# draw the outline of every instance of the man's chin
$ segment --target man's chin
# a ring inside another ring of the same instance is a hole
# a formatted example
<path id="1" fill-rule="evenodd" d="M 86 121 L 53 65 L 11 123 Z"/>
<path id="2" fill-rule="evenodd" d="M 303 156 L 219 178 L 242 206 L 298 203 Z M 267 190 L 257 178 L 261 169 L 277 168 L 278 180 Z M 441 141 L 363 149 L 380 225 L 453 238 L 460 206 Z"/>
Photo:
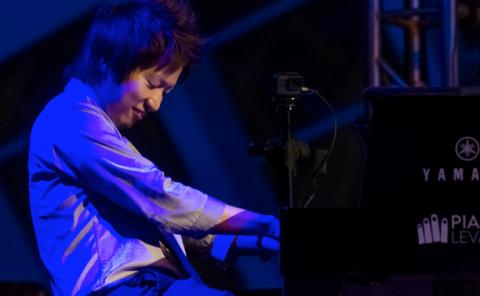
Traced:
<path id="1" fill-rule="evenodd" d="M 121 130 L 126 129 L 132 128 L 133 127 L 135 123 L 133 122 L 123 122 L 119 124 L 117 124 L 117 128 Z"/>

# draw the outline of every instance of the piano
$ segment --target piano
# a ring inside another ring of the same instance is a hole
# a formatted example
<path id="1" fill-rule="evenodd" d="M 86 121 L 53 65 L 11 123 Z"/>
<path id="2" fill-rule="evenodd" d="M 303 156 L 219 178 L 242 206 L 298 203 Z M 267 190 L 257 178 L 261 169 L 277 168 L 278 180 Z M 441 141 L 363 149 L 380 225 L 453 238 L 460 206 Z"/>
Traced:
<path id="1" fill-rule="evenodd" d="M 338 295 L 338 285 L 344 277 L 360 278 L 375 281 L 394 275 L 427 275 L 465 279 L 480 275 L 480 90 L 475 88 L 409 89 L 371 88 L 364 93 L 365 103 L 371 107 L 370 128 L 367 140 L 367 159 L 364 172 L 360 207 L 354 208 L 288 208 L 281 211 L 281 250 L 280 255 L 281 269 L 284 279 L 284 295 L 318 295 L 318 283 L 323 281 L 332 283 L 331 294 L 327 291 L 321 295 Z"/>

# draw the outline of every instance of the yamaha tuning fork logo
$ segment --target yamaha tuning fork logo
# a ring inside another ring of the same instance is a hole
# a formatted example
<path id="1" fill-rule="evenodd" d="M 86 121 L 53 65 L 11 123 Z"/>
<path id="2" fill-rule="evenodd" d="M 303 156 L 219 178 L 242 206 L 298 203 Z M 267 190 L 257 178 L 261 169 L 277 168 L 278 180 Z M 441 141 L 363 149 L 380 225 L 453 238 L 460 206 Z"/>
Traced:
<path id="1" fill-rule="evenodd" d="M 431 216 L 423 218 L 421 222 L 417 224 L 417 237 L 419 245 L 440 244 L 451 244 L 455 245 L 476 244 L 480 244 L 480 226 L 476 216 L 472 214 L 455 214 L 445 217 L 441 217 L 436 214 L 432 214 Z"/>
<path id="2" fill-rule="evenodd" d="M 461 160 L 458 165 L 447 167 L 441 165 L 437 167 L 423 167 L 422 170 L 423 181 L 429 183 L 452 182 L 480 182 L 480 175 L 477 167 L 472 167 L 472 163 L 478 156 L 480 152 L 480 146 L 478 140 L 470 136 L 465 136 L 458 139 L 454 147 L 455 154 L 458 159 Z"/>
<path id="3" fill-rule="evenodd" d="M 458 158 L 464 161 L 471 161 L 477 158 L 477 157 L 479 153 L 479 144 L 477 140 L 475 138 L 467 136 L 468 137 L 463 137 L 458 140 L 455 146 L 455 151 Z"/>

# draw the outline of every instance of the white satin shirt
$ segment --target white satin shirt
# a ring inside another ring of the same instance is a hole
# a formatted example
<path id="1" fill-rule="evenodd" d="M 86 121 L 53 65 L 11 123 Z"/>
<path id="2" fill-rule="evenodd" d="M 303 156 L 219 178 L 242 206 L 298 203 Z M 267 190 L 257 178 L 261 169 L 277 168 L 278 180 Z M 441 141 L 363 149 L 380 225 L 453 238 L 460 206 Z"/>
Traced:
<path id="1" fill-rule="evenodd" d="M 188 276 L 172 252 L 164 235 L 178 234 L 202 238 L 208 230 L 219 223 L 225 204 L 197 190 L 173 181 L 151 162 L 140 154 L 127 139 L 123 137 L 104 111 L 100 107 L 93 91 L 78 79 L 71 79 L 61 94 L 51 100 L 37 118 L 31 131 L 29 157 L 29 171 L 31 214 L 41 257 L 50 274 L 52 288 L 55 295 L 82 295 L 121 282 L 145 267 L 155 268 L 175 277 Z"/>

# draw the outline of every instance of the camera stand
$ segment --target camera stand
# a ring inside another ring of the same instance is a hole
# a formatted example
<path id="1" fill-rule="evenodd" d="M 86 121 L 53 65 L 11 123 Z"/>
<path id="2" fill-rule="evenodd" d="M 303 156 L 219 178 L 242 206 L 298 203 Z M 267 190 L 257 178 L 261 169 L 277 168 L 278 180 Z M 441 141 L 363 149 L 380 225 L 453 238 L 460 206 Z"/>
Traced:
<path id="1" fill-rule="evenodd" d="M 288 97 L 284 98 L 280 98 L 280 109 L 282 120 L 282 138 L 283 156 L 286 173 L 286 183 L 287 187 L 282 192 L 288 193 L 280 199 L 283 201 L 281 206 L 290 208 L 294 207 L 294 201 L 293 180 L 295 172 L 297 166 L 297 162 L 300 157 L 307 157 L 310 153 L 310 149 L 307 144 L 296 141 L 293 140 L 292 133 L 292 112 L 295 106 L 296 97 Z"/>
<path id="2" fill-rule="evenodd" d="M 324 174 L 326 171 L 326 162 L 328 151 L 323 149 L 311 149 L 309 145 L 294 139 L 292 134 L 292 115 L 298 99 L 307 94 L 312 94 L 305 91 L 303 85 L 303 79 L 301 75 L 295 72 L 282 72 L 274 74 L 273 93 L 272 101 L 280 119 L 281 123 L 281 134 L 280 143 L 274 144 L 267 144 L 260 147 L 251 144 L 249 148 L 249 154 L 255 156 L 265 156 L 270 163 L 274 166 L 276 174 L 276 178 L 279 183 L 279 198 L 281 209 L 300 207 L 306 207 L 315 196 L 314 192 L 310 197 L 300 196 L 297 200 L 294 194 L 299 193 L 294 186 L 294 179 L 297 173 L 298 161 L 302 159 L 311 159 L 313 164 L 314 172 L 312 181 L 313 189 L 315 189 L 315 180 L 319 174 Z"/>

